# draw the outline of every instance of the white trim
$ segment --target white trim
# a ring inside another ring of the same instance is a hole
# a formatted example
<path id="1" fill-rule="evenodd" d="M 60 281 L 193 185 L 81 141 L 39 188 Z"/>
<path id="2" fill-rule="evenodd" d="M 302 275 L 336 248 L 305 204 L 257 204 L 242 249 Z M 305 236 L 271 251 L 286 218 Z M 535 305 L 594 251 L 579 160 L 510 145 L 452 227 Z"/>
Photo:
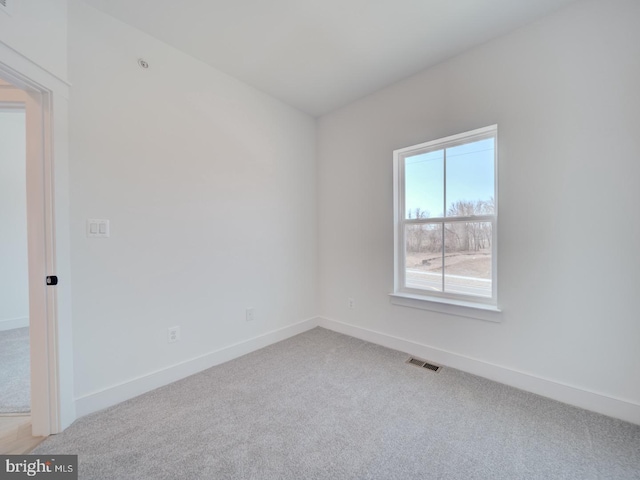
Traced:
<path id="1" fill-rule="evenodd" d="M 92 393 L 76 398 L 76 412 L 79 417 L 111 406 L 192 375 L 212 367 L 229 361 L 314 328 L 318 326 L 318 318 L 311 318 L 295 324 L 271 331 L 174 365 L 149 373 Z"/>
<path id="2" fill-rule="evenodd" d="M 28 176 L 33 196 L 28 203 L 30 310 L 34 307 L 30 314 L 32 409 L 32 433 L 38 437 L 60 432 L 75 420 L 75 406 L 73 398 L 73 358 L 71 336 L 70 256 L 68 198 L 68 108 L 69 84 L 0 41 L 0 77 L 29 93 L 30 103 L 37 103 L 38 114 L 27 118 L 27 137 L 30 141 L 32 153 L 27 150 L 28 160 L 32 165 Z M 61 287 L 45 288 L 44 277 L 55 273 L 61 277 Z M 39 133 L 29 127 L 29 123 L 40 129 Z"/>
<path id="3" fill-rule="evenodd" d="M 502 321 L 502 311 L 499 307 L 489 304 L 477 303 L 441 297 L 430 297 L 423 295 L 414 295 L 409 293 L 399 292 L 389 294 L 391 304 L 395 305 L 438 312 L 450 315 L 465 317 L 494 322 L 498 323 Z"/>
<path id="4" fill-rule="evenodd" d="M 397 149 L 393 152 L 402 155 L 410 152 L 413 155 L 438 150 L 444 146 L 451 148 L 459 143 L 462 144 L 493 137 L 497 129 L 497 124 L 492 125 L 465 132 L 460 133 L 415 145 Z"/>
<path id="5" fill-rule="evenodd" d="M 4 331 L 9 330 L 20 328 L 29 327 L 29 317 L 20 317 L 16 318 L 0 320 L 0 331 Z"/>
<path id="6" fill-rule="evenodd" d="M 394 150 L 393 155 L 394 261 L 394 296 L 398 298 L 391 302 L 397 305 L 433 310 L 434 303 L 439 303 L 489 310 L 499 311 L 498 304 L 498 203 L 498 124 L 489 126 L 431 141 Z M 460 145 L 490 138 L 494 139 L 493 159 L 494 177 L 494 211 L 492 215 L 484 215 L 460 217 L 448 217 L 444 203 L 442 216 L 416 219 L 406 219 L 405 190 L 405 158 L 435 151 L 443 150 L 443 202 L 447 197 L 447 149 Z M 491 293 L 490 297 L 459 293 L 447 292 L 445 286 L 446 278 L 444 274 L 445 232 L 446 223 L 481 222 L 491 223 Z M 406 286 L 406 225 L 442 225 L 442 291 L 431 291 Z M 473 315 L 463 315 L 472 318 L 478 318 Z M 490 305 L 494 308 L 488 308 L 483 305 Z M 424 302 L 421 306 L 420 299 Z"/>
<path id="7" fill-rule="evenodd" d="M 37 64 L 28 57 L 24 55 L 10 46 L 0 41 L 1 56 L 5 59 L 4 63 L 12 66 L 16 71 L 21 73 L 17 77 L 5 79 L 21 87 L 20 83 L 25 80 L 22 75 L 27 76 L 30 82 L 35 82 L 41 86 L 47 85 L 49 89 L 58 91 L 68 99 L 69 89 L 72 85 L 69 82 Z"/>
<path id="8" fill-rule="evenodd" d="M 550 379 L 472 358 L 467 356 L 353 325 L 321 317 L 319 321 L 319 326 L 347 335 L 433 361 L 438 364 L 463 371 L 561 402 L 640 425 L 640 404 L 627 400 L 614 397 Z"/>

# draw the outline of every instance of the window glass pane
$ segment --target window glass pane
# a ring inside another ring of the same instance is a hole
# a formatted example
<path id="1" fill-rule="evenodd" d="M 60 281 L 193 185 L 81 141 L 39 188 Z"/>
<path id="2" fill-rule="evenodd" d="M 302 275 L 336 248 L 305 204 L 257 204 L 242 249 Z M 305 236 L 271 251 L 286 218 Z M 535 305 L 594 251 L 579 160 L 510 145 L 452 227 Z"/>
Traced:
<path id="1" fill-rule="evenodd" d="M 492 263 L 491 254 L 492 226 L 491 222 L 454 222 L 445 224 L 445 252 L 444 256 L 445 292 L 488 297 L 492 297 Z"/>
<path id="2" fill-rule="evenodd" d="M 405 225 L 405 287 L 410 288 L 442 292 L 442 224 Z"/>
<path id="3" fill-rule="evenodd" d="M 446 199 L 447 217 L 494 214 L 494 137 L 461 145 L 447 149 L 446 160 Z"/>
<path id="4" fill-rule="evenodd" d="M 405 158 L 405 218 L 419 218 L 440 217 L 444 216 L 444 150 L 439 150 Z"/>

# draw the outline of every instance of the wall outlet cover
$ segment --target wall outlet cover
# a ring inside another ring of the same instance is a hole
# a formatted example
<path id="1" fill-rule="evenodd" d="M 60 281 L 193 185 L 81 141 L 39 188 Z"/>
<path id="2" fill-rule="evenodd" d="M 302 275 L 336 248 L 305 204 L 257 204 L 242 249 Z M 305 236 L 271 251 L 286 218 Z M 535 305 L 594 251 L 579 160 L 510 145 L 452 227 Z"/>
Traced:
<path id="1" fill-rule="evenodd" d="M 168 330 L 168 343 L 172 343 L 176 342 L 180 340 L 180 329 L 179 325 L 174 327 L 170 327 Z"/>

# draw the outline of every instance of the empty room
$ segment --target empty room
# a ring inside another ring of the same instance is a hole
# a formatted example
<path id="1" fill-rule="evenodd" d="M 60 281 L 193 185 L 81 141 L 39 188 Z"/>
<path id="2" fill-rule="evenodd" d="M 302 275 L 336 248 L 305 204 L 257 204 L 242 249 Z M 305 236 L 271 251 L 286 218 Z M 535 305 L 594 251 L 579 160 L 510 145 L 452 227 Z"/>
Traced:
<path id="1" fill-rule="evenodd" d="M 11 349 L 23 351 L 21 416 L 0 410 L 0 478 L 56 475 L 86 479 L 640 479 L 640 140 L 640 3 L 636 0 L 185 0 L 0 0 L 0 93 L 19 92 L 0 101 L 0 113 L 21 111 L 21 136 L 10 139 L 24 155 L 13 180 L 3 177 L 0 211 L 22 211 L 20 242 L 3 219 L 0 265 L 22 264 L 21 277 L 3 270 L 2 313 L 21 291 L 21 310 L 6 315 Z M 0 400 L 16 382 L 17 368 L 3 345 Z M 0 167 L 10 164 L 5 131 Z M 8 249 L 9 241 L 20 245 L 22 258 Z"/>

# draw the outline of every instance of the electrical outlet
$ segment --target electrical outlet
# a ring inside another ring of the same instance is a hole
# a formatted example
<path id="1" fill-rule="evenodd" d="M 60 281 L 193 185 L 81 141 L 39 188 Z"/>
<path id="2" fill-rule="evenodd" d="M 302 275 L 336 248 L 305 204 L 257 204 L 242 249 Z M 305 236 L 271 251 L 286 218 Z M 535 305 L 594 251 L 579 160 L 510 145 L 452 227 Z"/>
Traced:
<path id="1" fill-rule="evenodd" d="M 348 307 L 351 309 L 353 309 L 355 305 L 355 302 L 353 298 L 348 298 Z"/>
<path id="2" fill-rule="evenodd" d="M 168 330 L 168 343 L 172 343 L 176 342 L 180 340 L 180 329 L 179 325 L 174 327 L 170 327 Z"/>
<path id="3" fill-rule="evenodd" d="M 247 322 L 255 320 L 254 319 L 254 309 L 252 308 L 247 308 L 246 311 L 246 320 Z"/>

